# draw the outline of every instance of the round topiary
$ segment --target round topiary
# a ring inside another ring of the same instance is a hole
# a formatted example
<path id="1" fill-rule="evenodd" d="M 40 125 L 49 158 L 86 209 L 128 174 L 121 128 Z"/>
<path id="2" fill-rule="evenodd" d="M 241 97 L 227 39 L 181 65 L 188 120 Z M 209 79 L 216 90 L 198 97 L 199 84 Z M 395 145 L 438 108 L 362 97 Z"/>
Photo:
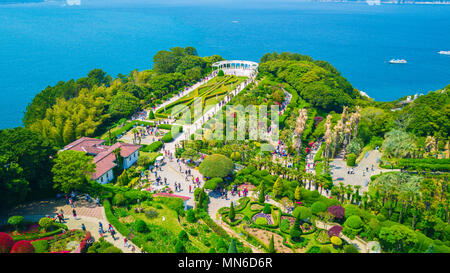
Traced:
<path id="1" fill-rule="evenodd" d="M 351 204 L 348 204 L 344 206 L 345 210 L 345 218 L 347 218 L 353 215 L 356 215 L 361 216 L 361 212 L 359 208 L 355 205 Z"/>
<path id="2" fill-rule="evenodd" d="M 312 214 L 309 208 L 302 206 L 295 208 L 293 212 L 293 215 L 296 219 L 297 217 L 300 218 L 301 220 L 305 220 L 311 217 L 312 215 Z"/>
<path id="3" fill-rule="evenodd" d="M 9 234 L 2 232 L 0 232 L 0 253 L 9 253 L 14 244 L 14 240 L 13 239 Z"/>
<path id="4" fill-rule="evenodd" d="M 39 220 L 39 226 L 43 228 L 47 231 L 50 227 L 54 225 L 54 223 L 53 219 L 52 219 L 48 217 L 44 217 Z"/>
<path id="5" fill-rule="evenodd" d="M 350 228 L 354 229 L 358 229 L 362 227 L 363 223 L 360 217 L 356 215 L 352 215 L 345 221 L 344 225 Z"/>
<path id="6" fill-rule="evenodd" d="M 330 238 L 331 243 L 335 246 L 339 246 L 342 245 L 342 240 L 338 237 L 334 236 Z"/>
<path id="7" fill-rule="evenodd" d="M 327 206 L 324 203 L 320 201 L 317 201 L 313 203 L 311 207 L 311 212 L 315 214 L 317 214 L 321 212 L 325 212 L 327 210 Z"/>
<path id="8" fill-rule="evenodd" d="M 34 248 L 32 244 L 29 241 L 23 240 L 15 243 L 11 250 L 11 253 L 34 253 Z"/>
<path id="9" fill-rule="evenodd" d="M 206 181 L 204 185 L 204 188 L 209 190 L 213 190 L 217 188 L 218 184 L 222 183 L 223 181 L 223 179 L 219 177 L 215 177 Z"/>
<path id="10" fill-rule="evenodd" d="M 202 162 L 199 166 L 199 171 L 203 176 L 212 178 L 215 177 L 225 177 L 231 174 L 234 167 L 232 160 L 225 156 L 220 154 L 212 154 L 214 155 L 207 156 Z"/>
<path id="11" fill-rule="evenodd" d="M 345 215 L 345 210 L 342 206 L 336 205 L 338 206 L 330 206 L 327 210 L 327 212 L 334 216 L 337 219 L 343 219 Z"/>

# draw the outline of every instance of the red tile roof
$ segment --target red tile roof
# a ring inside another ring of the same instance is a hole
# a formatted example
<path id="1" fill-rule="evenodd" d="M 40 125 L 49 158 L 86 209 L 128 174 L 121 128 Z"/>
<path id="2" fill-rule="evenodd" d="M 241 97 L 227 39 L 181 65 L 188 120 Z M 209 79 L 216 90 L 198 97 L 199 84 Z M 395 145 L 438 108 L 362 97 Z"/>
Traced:
<path id="1" fill-rule="evenodd" d="M 121 152 L 120 155 L 125 158 L 126 158 L 141 148 L 140 145 L 125 143 L 116 143 L 111 146 L 101 145 L 106 141 L 98 139 L 85 137 L 83 137 L 65 146 L 62 150 L 70 150 L 81 151 L 86 153 L 95 155 L 93 161 L 96 165 L 96 170 L 92 177 L 95 180 L 116 166 L 116 158 L 113 152 L 116 148 L 120 148 Z"/>

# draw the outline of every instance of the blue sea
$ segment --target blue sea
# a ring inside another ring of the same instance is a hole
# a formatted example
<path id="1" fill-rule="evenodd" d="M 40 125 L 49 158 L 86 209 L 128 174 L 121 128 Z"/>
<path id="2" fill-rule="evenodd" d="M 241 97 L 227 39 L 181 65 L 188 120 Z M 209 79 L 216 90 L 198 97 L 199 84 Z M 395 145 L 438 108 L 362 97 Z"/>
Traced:
<path id="1" fill-rule="evenodd" d="M 194 46 L 201 56 L 218 54 L 227 59 L 241 59 L 258 61 L 263 54 L 274 51 L 281 52 L 286 51 L 297 52 L 330 62 L 358 89 L 378 100 L 389 101 L 407 95 L 439 89 L 450 83 L 450 56 L 436 54 L 441 50 L 450 50 L 450 5 L 402 5 L 384 4 L 377 6 L 352 3 L 307 3 L 271 1 L 202 1 L 159 1 L 81 0 L 81 6 L 71 6 L 57 1 L 42 3 L 17 4 L 9 5 L 0 3 L 0 128 L 20 126 L 24 110 L 33 97 L 48 85 L 53 85 L 62 80 L 76 79 L 86 75 L 92 68 L 100 68 L 113 76 L 136 69 L 151 69 L 153 55 L 158 51 L 177 46 Z M 404 65 L 393 65 L 386 62 L 393 58 L 405 58 L 409 63 Z"/>

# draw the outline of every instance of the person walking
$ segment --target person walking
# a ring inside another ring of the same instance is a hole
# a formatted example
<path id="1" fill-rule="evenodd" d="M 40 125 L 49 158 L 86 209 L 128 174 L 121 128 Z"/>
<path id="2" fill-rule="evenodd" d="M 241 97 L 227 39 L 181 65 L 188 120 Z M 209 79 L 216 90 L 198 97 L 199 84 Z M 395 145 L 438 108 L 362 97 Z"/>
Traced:
<path id="1" fill-rule="evenodd" d="M 115 240 L 116 240 L 115 235 L 116 233 L 114 229 L 113 229 L 109 232 L 111 233 L 111 237 Z"/>
<path id="2" fill-rule="evenodd" d="M 128 241 L 126 237 L 124 237 L 124 247 L 129 248 L 129 245 Z"/>
<path id="3" fill-rule="evenodd" d="M 83 222 L 81 225 L 81 229 L 86 232 L 86 228 Z"/>
<path id="4" fill-rule="evenodd" d="M 100 227 L 98 230 L 100 237 L 103 237 L 103 231 Z"/>
<path id="5" fill-rule="evenodd" d="M 101 222 L 99 222 L 99 228 L 102 232 L 103 233 L 104 233 L 103 226 Z"/>
<path id="6" fill-rule="evenodd" d="M 73 211 L 73 216 L 76 221 L 77 214 L 75 209 L 73 209 L 72 213 Z"/>

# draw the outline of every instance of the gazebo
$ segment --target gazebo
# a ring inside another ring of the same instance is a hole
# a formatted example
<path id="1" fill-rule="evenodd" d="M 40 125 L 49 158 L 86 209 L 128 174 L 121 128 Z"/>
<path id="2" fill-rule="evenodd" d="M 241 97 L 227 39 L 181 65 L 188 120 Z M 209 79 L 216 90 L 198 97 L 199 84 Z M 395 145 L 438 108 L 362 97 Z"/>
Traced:
<path id="1" fill-rule="evenodd" d="M 258 63 L 250 61 L 242 60 L 227 60 L 223 61 L 220 61 L 212 64 L 213 69 L 223 69 L 221 70 L 228 69 L 232 69 L 251 70 L 256 70 L 258 67 Z"/>

